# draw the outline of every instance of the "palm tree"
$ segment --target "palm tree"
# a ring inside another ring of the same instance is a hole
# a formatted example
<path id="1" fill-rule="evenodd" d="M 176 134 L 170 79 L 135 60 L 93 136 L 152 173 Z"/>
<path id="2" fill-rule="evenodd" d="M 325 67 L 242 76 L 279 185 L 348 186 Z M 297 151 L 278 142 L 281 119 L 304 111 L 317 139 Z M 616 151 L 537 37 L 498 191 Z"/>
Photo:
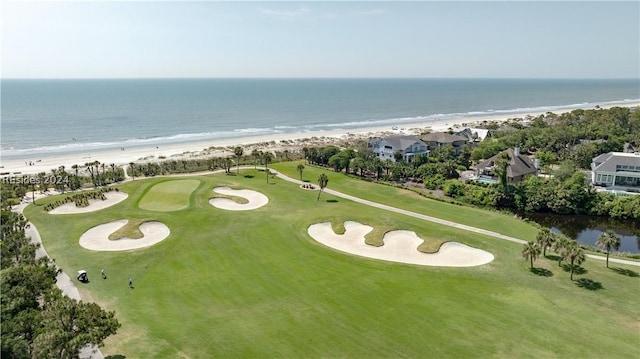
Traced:
<path id="1" fill-rule="evenodd" d="M 261 157 L 262 157 L 262 152 L 257 149 L 254 148 L 251 153 L 251 155 L 254 159 L 254 169 L 257 169 L 257 164 Z"/>
<path id="2" fill-rule="evenodd" d="M 553 234 L 555 238 L 552 248 L 556 253 L 558 253 L 560 258 L 558 262 L 559 267 L 564 258 L 564 254 L 569 247 L 576 242 L 562 234 Z"/>
<path id="3" fill-rule="evenodd" d="M 269 176 L 270 172 L 268 168 L 268 164 L 272 161 L 273 157 L 271 153 L 269 152 L 264 152 L 262 155 L 262 159 L 265 166 L 265 171 L 266 175 L 267 183 L 269 183 Z"/>
<path id="4" fill-rule="evenodd" d="M 618 250 L 620 246 L 621 242 L 620 238 L 611 230 L 607 230 L 599 236 L 595 244 L 606 251 L 606 267 L 609 268 L 608 264 L 609 256 L 611 249 Z"/>
<path id="5" fill-rule="evenodd" d="M 326 174 L 324 173 L 322 173 L 318 178 L 318 182 L 320 189 L 317 200 L 318 201 L 323 190 L 326 187 L 328 183 L 328 178 Z"/>
<path id="6" fill-rule="evenodd" d="M 546 257 L 546 248 L 553 245 L 555 241 L 555 237 L 551 231 L 547 228 L 543 228 L 543 229 L 539 231 L 536 237 L 536 241 L 543 251 L 543 257 Z"/>
<path id="7" fill-rule="evenodd" d="M 237 158 L 237 174 L 239 173 L 239 169 L 240 159 L 242 157 L 243 153 L 243 148 L 239 146 L 238 146 L 234 148 L 234 153 Z"/>
<path id="8" fill-rule="evenodd" d="M 303 180 L 302 173 L 303 175 L 303 171 L 305 167 L 303 164 L 298 164 L 296 168 L 300 176 L 300 180 L 302 181 Z"/>
<path id="9" fill-rule="evenodd" d="M 532 270 L 533 268 L 533 261 L 538 258 L 539 254 L 540 256 L 541 249 L 539 244 L 535 242 L 531 241 L 530 241 L 524 245 L 522 252 L 522 255 L 524 259 L 530 259 L 530 264 Z"/>
<path id="10" fill-rule="evenodd" d="M 579 265 L 585 261 L 586 257 L 584 252 L 582 248 L 575 242 L 565 250 L 563 257 L 566 260 L 570 263 L 570 278 L 573 282 L 574 265 Z"/>
<path id="11" fill-rule="evenodd" d="M 129 165 L 130 173 L 131 171 L 132 180 L 135 180 L 135 166 L 134 162 L 130 162 Z"/>
<path id="12" fill-rule="evenodd" d="M 84 164 L 88 171 L 89 171 L 91 178 L 91 180 L 95 188 L 97 186 L 93 169 L 93 162 L 88 162 Z"/>

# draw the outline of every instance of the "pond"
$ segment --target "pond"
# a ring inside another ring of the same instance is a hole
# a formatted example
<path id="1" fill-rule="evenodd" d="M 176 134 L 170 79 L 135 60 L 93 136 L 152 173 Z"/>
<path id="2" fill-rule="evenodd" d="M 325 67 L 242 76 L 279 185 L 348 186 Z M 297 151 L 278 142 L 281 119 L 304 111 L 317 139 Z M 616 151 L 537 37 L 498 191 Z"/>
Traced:
<path id="1" fill-rule="evenodd" d="M 640 232 L 640 221 L 634 220 L 619 220 L 606 217 L 575 215 L 562 215 L 542 213 L 530 213 L 528 214 L 518 214 L 522 217 L 534 221 L 542 226 L 549 227 L 552 231 L 561 233 L 586 245 L 594 246 L 599 236 L 606 230 L 611 230 L 621 238 L 621 245 L 618 252 L 624 252 L 636 254 L 640 253 L 640 240 L 638 236 Z"/>

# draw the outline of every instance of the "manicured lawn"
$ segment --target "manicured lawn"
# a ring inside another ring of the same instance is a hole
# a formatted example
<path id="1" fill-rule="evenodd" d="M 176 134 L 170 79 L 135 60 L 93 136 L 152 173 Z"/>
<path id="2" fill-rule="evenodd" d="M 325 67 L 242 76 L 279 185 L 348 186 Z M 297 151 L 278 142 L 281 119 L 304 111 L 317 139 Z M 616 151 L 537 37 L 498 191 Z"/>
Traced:
<path id="1" fill-rule="evenodd" d="M 195 189 L 200 185 L 200 181 L 194 180 L 172 180 L 161 182 L 148 189 L 139 202 L 139 207 L 143 209 L 154 211 L 174 211 L 184 209 L 188 207 L 190 203 L 190 196 Z"/>
<path id="2" fill-rule="evenodd" d="M 106 355 L 122 355 L 128 358 L 295 357 L 538 357 L 627 358 L 639 356 L 640 312 L 636 301 L 640 293 L 639 268 L 614 265 L 619 271 L 606 269 L 603 262 L 587 261 L 577 279 L 589 279 L 593 282 L 570 282 L 568 273 L 551 258 L 537 260 L 538 274 L 529 272 L 529 262 L 520 257 L 520 245 L 435 224 L 361 205 L 324 193 L 318 202 L 317 192 L 301 190 L 298 186 L 275 178 L 266 183 L 263 172 L 243 169 L 239 176 L 216 175 L 192 177 L 200 183 L 185 195 L 190 199 L 187 208 L 170 212 L 142 210 L 136 203 L 159 184 L 181 181 L 158 178 L 129 182 L 119 187 L 130 195 L 127 200 L 107 209 L 87 214 L 55 216 L 42 211 L 48 199 L 26 209 L 25 214 L 38 227 L 48 252 L 68 274 L 82 268 L 89 272 L 91 283 L 78 285 L 83 296 L 115 311 L 123 326 L 102 351 Z M 490 265 L 468 268 L 441 268 L 399 264 L 351 256 L 320 245 L 305 233 L 310 224 L 330 220 L 335 226 L 349 219 L 376 227 L 412 230 L 425 237 L 454 240 L 489 251 L 497 257 Z M 507 216 L 429 201 L 393 188 L 356 181 L 329 173 L 329 187 L 379 202 L 466 223 L 492 223 L 487 229 L 526 239 L 535 234 L 535 229 Z M 91 252 L 78 246 L 79 235 L 94 225 L 124 218 L 162 221 L 172 230 L 168 239 L 148 249 L 120 252 Z M 216 186 L 256 190 L 270 197 L 269 204 L 256 210 L 240 212 L 216 209 L 207 202 Z M 303 176 L 315 184 L 318 171 L 306 168 Z M 109 278 L 103 281 L 98 274 L 104 267 Z M 135 289 L 128 288 L 127 278 L 133 277 Z M 299 178 L 293 164 L 291 177 Z M 285 164 L 275 168 L 287 172 Z M 518 235 L 517 228 L 523 228 L 523 235 Z"/>
<path id="3" fill-rule="evenodd" d="M 537 232 L 533 226 L 515 218 L 511 215 L 452 204 L 425 198 L 415 192 L 391 186 L 381 185 L 365 181 L 353 179 L 329 169 L 306 165 L 303 171 L 303 180 L 317 185 L 317 179 L 320 173 L 325 173 L 329 178 L 328 188 L 358 197 L 423 214 L 492 231 L 506 235 L 526 240 L 534 240 Z M 296 169 L 296 165 L 303 162 L 285 162 L 272 165 L 273 168 L 292 178 L 299 179 L 299 174 Z"/>

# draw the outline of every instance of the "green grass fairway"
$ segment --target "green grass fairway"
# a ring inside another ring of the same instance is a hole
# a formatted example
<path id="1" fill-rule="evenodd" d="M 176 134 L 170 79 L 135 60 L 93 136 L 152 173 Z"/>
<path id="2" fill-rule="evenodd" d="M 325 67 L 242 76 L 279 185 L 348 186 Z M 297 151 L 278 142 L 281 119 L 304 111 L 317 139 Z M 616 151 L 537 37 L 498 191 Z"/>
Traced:
<path id="1" fill-rule="evenodd" d="M 140 208 L 147 210 L 165 212 L 181 210 L 189 207 L 190 201 L 190 196 L 195 189 L 200 185 L 200 181 L 196 180 L 171 180 L 159 183 L 151 187 L 144 195 L 138 204 Z"/>
<path id="2" fill-rule="evenodd" d="M 324 193 L 317 202 L 318 191 L 302 190 L 298 185 L 275 178 L 266 183 L 264 172 L 243 169 L 238 177 L 220 174 L 177 179 L 155 178 L 125 183 L 119 187 L 130 195 L 127 200 L 98 212 L 61 216 L 48 215 L 42 208 L 55 197 L 43 199 L 25 209 L 25 215 L 38 227 L 48 252 L 68 274 L 82 268 L 88 271 L 92 282 L 78 285 L 83 297 L 114 311 L 123 325 L 102 350 L 103 354 L 131 358 L 215 358 L 219 357 L 302 358 L 487 358 L 640 358 L 638 340 L 640 333 L 640 268 L 612 263 L 609 270 L 602 261 L 587 260 L 573 283 L 564 267 L 559 267 L 552 253 L 534 262 L 537 272 L 529 272 L 529 261 L 521 258 L 519 244 L 479 235 L 358 204 Z M 420 237 L 453 240 L 491 252 L 496 258 L 487 265 L 468 268 L 446 268 L 409 265 L 357 257 L 327 248 L 310 238 L 306 229 L 312 224 L 330 220 L 337 229 L 347 219 L 387 230 L 402 229 L 415 231 Z M 355 180 L 328 171 L 328 187 L 390 205 L 465 223 L 526 239 L 535 238 L 536 228 L 507 215 L 450 205 L 424 199 L 411 192 Z M 83 249 L 77 242 L 81 234 L 94 225 L 124 218 L 161 221 L 171 229 L 170 237 L 150 248 L 121 252 L 96 252 Z M 216 186 L 255 190 L 269 196 L 269 203 L 259 209 L 239 212 L 217 209 L 207 202 Z M 184 210 L 170 212 L 142 210 L 137 201 L 155 203 L 172 189 L 184 189 L 189 182 L 191 187 L 170 203 L 189 204 Z M 273 166 L 297 179 L 294 162 Z M 306 168 L 302 176 L 315 184 L 320 170 Z M 103 281 L 98 273 L 104 267 L 109 277 Z M 135 289 L 128 288 L 127 278 L 132 277 Z"/>

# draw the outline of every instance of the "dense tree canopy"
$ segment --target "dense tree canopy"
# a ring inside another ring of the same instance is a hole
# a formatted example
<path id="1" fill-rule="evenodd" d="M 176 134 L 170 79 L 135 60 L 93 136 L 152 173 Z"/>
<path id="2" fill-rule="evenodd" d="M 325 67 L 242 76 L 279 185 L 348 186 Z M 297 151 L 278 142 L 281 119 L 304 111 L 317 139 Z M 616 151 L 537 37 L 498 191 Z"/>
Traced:
<path id="1" fill-rule="evenodd" d="M 114 313 L 105 311 L 95 304 L 80 302 L 62 295 L 55 285 L 57 271 L 54 263 L 46 257 L 36 259 L 36 247 L 24 233 L 28 223 L 21 214 L 13 212 L 3 195 L 1 202 L 0 277 L 1 343 L 0 358 L 72 358 L 76 356 L 79 349 L 88 344 L 101 345 L 104 339 L 115 333 L 120 325 L 114 317 Z"/>

